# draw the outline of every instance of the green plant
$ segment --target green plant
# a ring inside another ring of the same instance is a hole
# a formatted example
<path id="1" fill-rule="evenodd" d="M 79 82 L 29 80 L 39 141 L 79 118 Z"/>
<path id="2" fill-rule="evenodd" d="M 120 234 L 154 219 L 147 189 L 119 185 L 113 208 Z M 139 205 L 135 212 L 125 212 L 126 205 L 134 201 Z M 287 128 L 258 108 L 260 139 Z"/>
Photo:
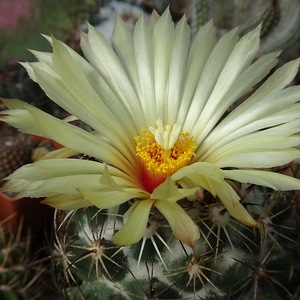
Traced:
<path id="1" fill-rule="evenodd" d="M 274 1 L 270 0 L 253 0 L 255 1 L 243 0 L 239 1 L 223 0 L 212 1 L 206 0 L 191 0 L 192 4 L 188 10 L 190 17 L 191 24 L 195 32 L 203 25 L 207 23 L 212 18 L 215 25 L 219 30 L 219 35 L 239 25 L 239 33 L 243 35 L 253 29 L 259 24 L 262 24 L 261 38 L 262 44 L 260 51 L 261 54 L 273 51 L 285 49 L 299 41 L 300 37 L 299 31 L 300 25 L 299 15 L 300 7 L 300 1 L 296 0 L 287 0 L 289 1 L 278 0 Z"/>
<path id="2" fill-rule="evenodd" d="M 18 233 L 16 233 L 11 229 L 7 223 L 7 220 L 0 222 L 0 300 L 27 300 L 40 299 L 42 292 L 42 280 L 45 269 L 42 263 L 37 263 L 31 252 L 32 241 L 30 233 L 23 238 L 21 235 L 22 224 L 20 224 Z"/>
<path id="3" fill-rule="evenodd" d="M 298 237 L 299 217 L 296 212 L 299 208 L 299 199 L 296 192 L 275 192 L 256 186 L 236 186 L 243 199 L 243 204 L 258 222 L 258 228 L 250 228 L 231 218 L 221 203 L 217 201 L 207 193 L 202 202 L 182 200 L 180 204 L 199 226 L 201 235 L 194 251 L 174 238 L 168 225 L 156 209 L 152 209 L 145 234 L 140 242 L 127 247 L 120 247 L 111 241 L 113 235 L 120 227 L 122 214 L 130 204 L 123 204 L 116 209 L 102 210 L 92 207 L 70 212 L 57 211 L 55 222 L 55 247 L 52 253 L 60 273 L 64 275 L 64 286 L 69 299 L 108 299 L 207 299 L 250 299 L 263 300 L 270 299 L 296 299 L 299 292 L 300 264 Z"/>

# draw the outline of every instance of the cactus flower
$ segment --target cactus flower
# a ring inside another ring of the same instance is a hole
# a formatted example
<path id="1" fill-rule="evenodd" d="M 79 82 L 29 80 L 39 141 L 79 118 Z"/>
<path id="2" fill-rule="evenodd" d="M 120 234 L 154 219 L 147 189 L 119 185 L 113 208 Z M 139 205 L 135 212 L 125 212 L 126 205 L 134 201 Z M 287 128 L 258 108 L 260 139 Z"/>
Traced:
<path id="1" fill-rule="evenodd" d="M 282 165 L 299 158 L 300 152 L 296 147 L 300 144 L 299 132 L 300 128 L 300 86 L 287 87 L 298 72 L 299 60 L 289 62 L 275 72 L 254 92 L 232 111 L 228 110 L 237 100 L 251 92 L 252 87 L 262 80 L 277 63 L 278 52 L 262 56 L 254 62 L 259 46 L 260 26 L 239 39 L 236 28 L 217 41 L 212 21 L 201 27 L 192 42 L 189 27 L 184 16 L 175 27 L 168 10 L 160 17 L 154 12 L 148 24 L 142 15 L 132 31 L 117 17 L 112 39 L 113 49 L 100 33 L 90 26 L 87 34 L 81 33 L 81 46 L 85 59 L 54 37 L 46 37 L 53 46 L 53 54 L 33 51 L 39 62 L 23 64 L 32 79 L 37 82 L 51 99 L 72 115 L 65 120 L 60 120 L 22 101 L 1 99 L 10 110 L 3 110 L 1 119 L 24 132 L 52 139 L 66 147 L 46 155 L 43 159 L 22 167 L 6 178 L 7 182 L 2 190 L 17 192 L 19 197 L 47 197 L 43 202 L 59 209 L 71 210 L 94 205 L 103 209 L 112 208 L 130 200 L 132 205 L 123 217 L 124 225 L 114 236 L 114 241 L 122 246 L 138 242 L 144 234 L 151 209 L 156 208 L 167 220 L 176 238 L 193 248 L 200 235 L 197 225 L 177 201 L 186 197 L 200 200 L 205 190 L 221 201 L 232 217 L 250 226 L 255 226 L 256 222 L 241 203 L 240 198 L 232 186 L 234 181 L 261 185 L 277 190 L 287 190 L 300 189 L 300 181 L 294 178 L 269 171 L 272 167 Z M 93 129 L 89 132 L 67 122 L 78 118 Z M 96 161 L 71 158 L 78 152 L 94 157 Z"/>

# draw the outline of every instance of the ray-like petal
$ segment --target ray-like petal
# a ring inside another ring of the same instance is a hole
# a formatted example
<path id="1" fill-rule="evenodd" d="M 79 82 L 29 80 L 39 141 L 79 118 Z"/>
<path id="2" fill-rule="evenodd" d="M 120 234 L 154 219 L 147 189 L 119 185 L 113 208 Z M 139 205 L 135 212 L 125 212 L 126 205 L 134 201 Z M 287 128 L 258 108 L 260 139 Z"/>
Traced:
<path id="1" fill-rule="evenodd" d="M 14 109 L 6 112 L 8 115 L 1 118 L 11 125 L 16 127 L 26 133 L 42 136 L 53 140 L 75 151 L 99 158 L 104 161 L 111 163 L 123 170 L 131 173 L 130 169 L 133 167 L 131 165 L 127 160 L 118 150 L 110 145 L 106 142 L 87 132 L 79 128 L 59 120 L 44 112 L 33 107 L 26 103 L 16 100 L 5 100 L 5 103 L 9 106 L 11 104 L 27 111 L 24 115 L 24 118 L 18 114 L 19 111 Z M 28 112 L 31 116 L 30 123 L 28 122 L 29 117 Z"/>
<path id="2" fill-rule="evenodd" d="M 140 97 L 140 102 L 143 109 L 145 120 L 145 129 L 148 124 L 154 123 L 157 119 L 156 120 L 157 113 L 157 109 L 155 101 L 154 78 L 153 67 L 153 55 L 151 49 L 151 37 L 150 30 L 147 24 L 143 14 L 136 24 L 133 35 L 134 43 L 134 53 L 136 61 L 137 69 L 141 91 Z"/>
<path id="3" fill-rule="evenodd" d="M 52 63 L 52 61 L 53 53 L 44 52 L 40 51 L 33 50 L 29 50 L 38 60 L 39 62 L 43 62 L 48 65 L 51 65 Z"/>
<path id="4" fill-rule="evenodd" d="M 180 194 L 178 196 L 172 197 L 163 200 L 169 201 L 167 202 L 171 203 L 174 203 L 178 201 L 179 200 L 193 196 L 202 188 L 199 187 L 195 187 L 193 188 L 182 188 L 178 189 L 178 190 Z"/>
<path id="5" fill-rule="evenodd" d="M 222 121 L 222 126 L 224 126 L 231 121 L 237 119 L 235 118 L 244 112 L 248 112 L 251 106 L 265 98 L 276 93 L 286 87 L 296 75 L 299 67 L 300 59 L 298 59 L 287 63 L 278 69 L 258 88 L 247 100 L 242 103 Z"/>
<path id="6" fill-rule="evenodd" d="M 57 78 L 57 75 L 55 71 L 52 66 L 52 57 L 51 59 L 50 64 L 43 62 L 36 62 L 32 63 L 24 62 L 20 62 L 20 63 L 26 70 L 29 76 L 34 82 L 38 82 L 39 79 L 36 76 L 34 70 L 35 67 L 42 69 L 45 73 L 50 74 L 53 78 Z"/>
<path id="7" fill-rule="evenodd" d="M 200 188 L 180 189 L 178 188 L 175 183 L 171 178 L 172 177 L 167 177 L 167 179 L 161 184 L 156 188 L 154 190 L 151 195 L 151 199 L 163 199 L 171 203 L 174 203 L 183 198 L 194 195 L 198 190 Z"/>
<path id="8" fill-rule="evenodd" d="M 265 124 L 270 124 L 270 117 L 266 120 L 262 120 L 252 123 L 247 126 L 228 134 L 229 135 L 220 138 L 216 144 L 207 150 L 201 157 L 202 160 L 209 161 L 217 157 L 218 155 L 222 156 L 227 153 L 228 149 L 231 149 L 236 152 L 240 150 L 244 152 L 248 150 L 261 149 L 265 148 L 268 149 L 280 149 L 283 145 L 287 148 L 294 147 L 299 145 L 299 137 L 295 134 L 299 131 L 300 119 L 298 119 L 272 127 L 265 129 L 263 128 Z M 264 129 L 253 132 L 253 129 Z M 293 114 L 297 113 L 297 111 L 293 110 Z M 280 116 L 279 120 L 285 119 Z M 300 110 L 298 112 L 300 115 Z M 217 147 L 214 146 L 217 144 Z"/>
<path id="9" fill-rule="evenodd" d="M 90 98 L 88 102 L 86 101 L 88 94 L 81 98 L 70 89 L 55 72 L 52 68 L 43 64 L 39 63 L 37 64 L 23 64 L 27 69 L 29 74 L 34 73 L 34 76 L 49 97 L 59 105 L 71 113 L 96 130 L 97 130 L 107 137 L 119 147 L 128 147 L 128 145 L 134 146 L 132 141 L 127 139 L 129 143 L 125 144 L 122 140 L 129 135 L 124 131 L 123 126 L 116 127 L 118 123 L 118 120 L 126 120 L 126 114 L 120 107 L 120 115 L 116 115 L 113 109 L 104 105 L 98 96 L 96 99 Z M 95 88 L 101 90 L 101 94 L 104 99 L 109 99 L 109 103 L 114 103 L 116 98 L 116 97 L 107 87 L 103 81 L 98 77 L 99 81 L 95 84 Z M 92 76 L 92 78 L 97 79 L 96 75 Z M 110 121 L 114 119 L 114 123 Z M 138 134 L 136 130 L 134 134 Z M 94 89 L 94 86 L 89 88 Z M 103 116 L 100 119 L 99 116 Z"/>
<path id="10" fill-rule="evenodd" d="M 240 199 L 239 197 L 229 184 L 224 180 L 224 175 L 223 170 L 221 170 L 212 164 L 204 163 L 195 163 L 191 165 L 183 168 L 176 172 L 171 178 L 175 180 L 176 179 L 178 180 L 185 177 L 189 179 L 199 186 L 210 192 L 214 196 L 218 196 L 232 217 L 248 225 L 255 226 L 256 222 L 242 205 L 239 201 Z"/>
<path id="11" fill-rule="evenodd" d="M 294 128 L 297 133 L 299 130 L 299 126 L 300 104 L 295 104 L 294 106 L 278 114 L 267 117 L 250 123 L 232 132 L 232 134 L 228 133 L 227 136 L 220 136 L 219 140 L 221 143 L 228 138 L 230 141 L 235 134 L 237 142 L 243 135 L 242 139 L 246 139 L 246 138 L 249 133 L 254 132 L 254 134 L 258 134 L 260 130 L 264 131 L 265 130 L 270 130 L 274 125 L 274 128 L 278 128 L 280 131 L 280 127 L 284 129 L 285 127 L 288 132 Z M 208 155 L 215 152 L 210 150 L 209 148 L 206 153 L 198 159 L 205 161 L 209 161 Z M 282 135 L 282 133 L 279 133 L 279 136 Z M 214 146 L 210 146 L 213 148 Z"/>
<path id="12" fill-rule="evenodd" d="M 112 190 L 100 184 L 101 173 L 96 171 L 93 175 L 93 169 L 91 168 L 90 172 L 83 168 L 79 169 L 73 168 L 74 172 L 72 172 L 72 167 L 68 169 L 69 164 L 65 162 L 66 160 L 61 160 L 60 166 L 66 167 L 64 173 L 59 170 L 56 173 L 56 169 L 48 170 L 44 170 L 44 167 L 50 164 L 43 164 L 44 161 L 40 161 L 31 165 L 27 165 L 21 168 L 6 178 L 9 180 L 1 189 L 3 191 L 10 191 L 12 190 L 19 193 L 17 197 L 37 197 L 52 196 L 58 194 L 64 194 L 68 195 L 73 194 L 77 194 L 76 190 L 80 188 L 94 191 L 103 188 L 110 190 Z M 133 189 L 133 193 L 137 193 L 137 191 L 143 191 L 132 184 L 132 183 L 121 177 L 113 176 L 113 181 L 121 187 Z M 26 180 L 23 179 L 24 175 L 22 174 L 26 174 Z M 141 198 L 146 193 L 140 194 Z M 40 166 L 35 167 L 36 163 Z M 48 159 L 47 162 L 51 162 Z"/>
<path id="13" fill-rule="evenodd" d="M 103 207 L 109 206 L 119 199 L 123 199 L 121 203 L 135 197 L 144 198 L 146 193 L 143 190 L 135 188 L 133 184 L 122 177 L 127 175 L 112 167 L 109 167 L 112 174 L 117 174 L 122 176 L 111 176 L 110 180 L 120 187 L 125 187 L 125 190 L 117 191 L 107 188 L 107 185 L 102 186 L 103 191 L 97 192 L 92 192 L 101 189 L 100 181 L 101 175 L 108 171 L 108 167 L 96 162 L 72 159 L 63 160 L 59 159 L 41 161 L 27 165 L 19 169 L 8 177 L 9 180 L 1 190 L 8 191 L 12 190 L 18 193 L 18 197 L 49 197 L 47 204 L 51 199 L 53 206 L 57 204 L 63 207 L 62 198 L 58 196 L 64 194 L 66 203 L 70 198 L 71 203 L 65 205 L 71 209 L 77 209 L 79 205 L 83 205 L 83 203 L 91 203 L 84 200 L 82 196 L 79 198 L 78 191 L 87 198 L 90 199 L 93 204 L 97 205 L 94 200 L 97 196 L 98 206 Z M 79 200 L 73 202 L 73 197 Z M 104 198 L 102 205 L 98 204 Z M 26 180 L 22 179 L 26 173 Z M 108 182 L 104 178 L 103 182 Z M 90 192 L 91 196 L 86 193 Z"/>
<path id="14" fill-rule="evenodd" d="M 100 179 L 99 182 L 101 185 L 107 187 L 112 190 L 120 191 L 124 190 L 120 187 L 121 186 L 117 184 L 114 179 L 111 175 L 108 168 L 107 164 L 104 164 L 104 170 Z"/>
<path id="15" fill-rule="evenodd" d="M 141 198 L 146 198 L 145 192 L 144 194 L 142 190 L 134 189 L 124 189 L 121 191 L 112 190 L 108 188 L 104 188 L 100 190 L 96 191 L 94 191 L 91 189 L 84 189 L 78 188 L 79 193 L 84 196 L 87 200 L 97 207 L 105 209 L 117 206 L 131 199 L 136 198 L 143 199 Z"/>
<path id="16" fill-rule="evenodd" d="M 54 150 L 46 153 L 36 158 L 36 160 L 51 159 L 66 158 L 79 154 L 77 151 L 74 151 L 70 149 L 66 148 L 59 148 L 61 149 Z"/>
<path id="17" fill-rule="evenodd" d="M 240 136 L 251 131 L 245 131 L 245 127 L 241 128 L 247 124 L 252 124 L 256 121 L 262 120 L 267 117 L 274 115 L 274 118 L 276 115 L 280 116 L 279 113 L 288 109 L 296 110 L 300 106 L 295 104 L 299 99 L 300 87 L 296 86 L 280 91 L 275 94 L 265 98 L 258 102 L 253 104 L 251 108 L 242 112 L 234 119 L 230 122 L 226 124 L 226 119 L 219 124 L 214 130 L 206 141 L 204 141 L 201 151 L 203 152 L 207 149 L 206 155 L 201 156 L 201 159 L 205 159 L 208 154 L 224 145 Z M 282 121 L 279 119 L 278 124 Z M 269 123 L 269 127 L 273 125 Z M 287 122 L 289 119 L 286 119 Z"/>
<path id="18" fill-rule="evenodd" d="M 151 26 L 149 26 L 151 30 L 151 32 L 153 35 L 153 31 L 155 26 L 161 17 L 157 12 L 156 10 L 153 10 L 150 17 L 150 20 L 149 25 Z"/>
<path id="19" fill-rule="evenodd" d="M 24 180 L 18 180 L 12 179 L 1 188 L 1 191 L 9 191 L 13 190 L 14 192 L 18 193 L 17 197 L 49 197 L 59 195 L 59 194 L 70 195 L 78 194 L 76 189 L 80 188 L 84 188 L 94 190 L 99 188 L 99 181 L 100 175 L 88 174 L 82 175 L 70 175 L 62 177 L 57 176 L 43 180 L 36 180 L 32 181 Z"/>
<path id="20" fill-rule="evenodd" d="M 118 100 L 118 106 L 123 108 L 128 120 L 126 120 L 132 124 L 127 124 L 127 128 L 135 125 L 135 128 L 138 128 L 137 124 L 143 123 L 141 111 L 136 94 L 128 77 L 118 57 L 104 37 L 96 29 L 89 25 L 89 35 L 82 35 L 81 44 L 82 49 L 85 55 L 95 70 L 99 73 Z"/>
<path id="21" fill-rule="evenodd" d="M 76 96 L 81 105 L 85 107 L 85 110 L 96 117 L 100 114 L 105 107 L 101 102 L 99 95 L 104 94 L 99 92 L 99 87 L 105 87 L 104 81 L 108 81 L 107 77 L 102 76 L 102 78 L 90 64 L 80 56 L 65 45 L 53 38 L 53 66 L 62 80 Z M 125 130 L 121 133 L 120 130 L 114 130 L 116 135 L 120 134 L 120 139 L 133 137 L 131 136 L 137 133 L 135 125 L 136 115 L 140 111 L 135 111 L 136 105 L 129 107 L 130 103 L 128 100 L 122 107 L 119 99 L 119 110 L 109 109 L 110 117 L 114 118 L 116 124 L 126 122 Z M 113 99 L 117 92 L 115 87 L 116 83 L 121 84 L 122 81 L 125 85 L 124 89 L 129 97 L 135 97 L 129 93 L 132 88 L 127 76 L 118 69 L 115 70 L 113 67 L 118 68 L 114 65 L 111 69 L 115 71 L 114 78 L 114 83 L 110 83 L 108 84 L 112 90 L 108 96 Z M 113 122 L 105 122 L 104 124 L 108 129 L 115 123 Z M 98 31 L 96 37 L 90 41 L 98 41 L 101 35 Z M 95 29 L 90 27 L 90 35 L 93 36 Z M 99 128 L 92 126 L 92 127 L 101 132 Z M 93 44 L 89 43 L 91 49 L 93 48 Z M 114 63 L 107 58 L 111 64 Z M 121 78 L 116 78 L 118 74 Z M 106 107 L 110 103 L 105 103 Z M 90 99 L 87 103 L 86 99 Z M 96 44 L 95 47 L 100 45 Z M 98 117 L 98 123 L 100 121 Z"/>
<path id="22" fill-rule="evenodd" d="M 295 107 L 294 104 L 299 100 L 300 86 L 294 86 L 277 92 L 271 95 L 261 99 L 260 101 L 255 103 L 248 109 L 242 112 L 234 118 L 234 121 L 230 123 L 225 127 L 224 123 L 225 131 L 227 127 L 231 128 L 227 131 L 233 130 L 231 123 L 235 122 L 235 129 L 236 129 L 244 125 L 264 117 L 270 116 L 274 114 L 278 114 L 280 112 L 285 110 L 292 106 Z"/>
<path id="23" fill-rule="evenodd" d="M 210 96 L 213 91 L 218 80 L 220 74 L 235 46 L 238 41 L 238 37 L 237 30 L 232 30 L 232 31 L 224 35 L 218 42 L 211 52 L 199 79 L 198 84 L 194 93 L 193 94 L 193 99 L 185 117 L 183 125 L 183 129 L 187 132 L 196 132 L 192 134 L 196 134 L 199 129 L 195 128 L 195 124 L 199 119 L 200 115 Z M 204 127 L 205 123 L 199 124 L 200 128 Z"/>
<path id="24" fill-rule="evenodd" d="M 170 203 L 164 200 L 159 200 L 154 203 L 154 205 L 163 215 L 167 220 L 170 226 L 175 237 L 186 244 L 193 249 L 195 248 L 195 243 L 200 237 L 199 229 L 195 223 L 180 205 L 176 203 Z"/>
<path id="25" fill-rule="evenodd" d="M 129 176 L 123 172 L 116 168 L 111 166 L 105 166 L 104 164 L 92 161 L 84 160 L 74 159 L 68 158 L 70 159 L 57 159 L 41 160 L 31 164 L 26 165 L 18 169 L 12 174 L 5 178 L 6 180 L 23 180 L 25 177 L 27 181 L 34 181 L 51 179 L 57 177 L 65 177 L 77 175 L 97 175 L 98 181 L 97 187 L 99 185 L 99 180 L 101 175 L 105 172 L 105 168 L 107 168 L 112 179 L 116 184 L 121 185 L 127 187 L 138 187 L 137 182 L 135 181 Z M 10 181 L 8 181 L 8 185 Z"/>
<path id="26" fill-rule="evenodd" d="M 216 166 L 212 164 L 205 162 L 197 162 L 182 168 L 172 175 L 171 178 L 176 181 L 190 174 L 195 173 L 203 175 L 212 176 L 217 177 L 221 179 L 224 179 L 223 170 L 221 170 Z"/>
<path id="27" fill-rule="evenodd" d="M 217 190 L 217 194 L 219 198 L 229 213 L 230 215 L 242 223 L 243 223 L 249 226 L 256 226 L 257 223 L 251 216 L 242 204 L 238 201 L 240 199 L 239 198 L 236 193 L 233 189 L 229 184 L 225 182 L 218 181 L 215 183 L 215 187 L 218 191 Z"/>
<path id="28" fill-rule="evenodd" d="M 79 193 L 75 195 L 60 195 L 49 197 L 48 197 L 44 200 L 40 202 L 61 210 L 73 210 L 81 208 L 84 208 L 92 205 L 87 199 L 80 194 Z"/>
<path id="29" fill-rule="evenodd" d="M 48 35 L 44 34 L 40 34 L 50 43 L 48 44 L 52 45 L 52 37 Z"/>
<path id="30" fill-rule="evenodd" d="M 295 149 L 291 148 L 284 148 L 286 149 L 273 150 L 267 151 L 269 150 L 260 150 L 260 149 L 252 151 L 232 154 L 232 155 L 225 156 L 215 161 L 210 162 L 221 168 L 229 167 L 244 168 L 267 168 L 274 167 L 286 164 L 294 160 L 299 159 L 300 155 L 300 150 Z"/>
<path id="31" fill-rule="evenodd" d="M 193 181 L 190 179 L 186 177 L 184 177 L 177 181 L 177 182 L 182 188 L 186 190 L 190 190 L 194 188 L 198 188 L 197 189 L 193 195 L 188 195 L 186 196 L 188 200 L 193 201 L 198 200 L 202 200 L 204 196 L 204 188 L 199 186 Z"/>
<path id="32" fill-rule="evenodd" d="M 141 107 L 144 108 L 143 104 L 141 99 L 143 99 L 142 95 L 140 82 L 134 50 L 133 33 L 131 29 L 124 22 L 121 17 L 117 16 L 116 19 L 116 23 L 114 28 L 113 33 L 112 39 L 115 50 L 121 62 L 132 85 L 137 96 L 137 100 L 139 101 Z M 141 108 L 141 120 L 146 118 L 145 110 Z M 146 124 L 140 124 L 144 126 Z M 126 44 L 126 47 L 123 46 Z"/>
<path id="33" fill-rule="evenodd" d="M 298 135 L 300 123 L 300 118 L 293 121 L 263 130 L 258 131 L 248 134 L 239 137 L 239 135 L 234 139 L 228 141 L 224 145 L 217 148 L 212 151 L 208 150 L 205 156 L 201 157 L 207 161 L 215 161 L 225 156 L 226 156 L 241 152 L 247 152 L 257 150 L 261 150 L 265 149 L 272 150 L 277 150 L 282 149 L 283 144 L 286 148 L 293 147 L 297 147 L 300 143 L 300 136 Z"/>
<path id="34" fill-rule="evenodd" d="M 187 177 L 207 190 L 214 196 L 218 196 L 218 197 L 228 211 L 230 215 L 238 220 L 243 223 L 250 226 L 255 226 L 256 222 L 250 215 L 244 207 L 240 202 L 240 198 L 233 189 L 227 182 L 216 177 L 210 176 L 203 176 L 195 174 L 191 174 L 191 175 Z"/>
<path id="35" fill-rule="evenodd" d="M 0 112 L 4 115 L 0 116 L 0 121 L 1 121 L 5 122 L 14 127 L 19 129 L 21 132 L 30 134 L 38 136 L 43 136 L 43 131 L 42 129 L 37 127 L 34 119 L 30 113 L 26 110 L 22 109 L 17 109 L 13 108 L 13 110 L 7 110 Z M 15 101 L 16 100 L 12 100 L 8 101 L 0 98 L 0 100 L 4 103 L 11 103 Z"/>
<path id="36" fill-rule="evenodd" d="M 110 136 L 117 146 L 123 138 L 128 141 L 123 146 L 134 142 L 127 138 L 125 133 L 121 131 L 124 129 L 130 130 L 130 136 L 138 134 L 133 121 L 136 120 L 136 116 L 133 118 L 130 111 L 128 114 L 128 109 L 122 108 L 119 104 L 119 109 L 115 111 L 115 104 L 118 98 L 100 75 L 81 57 L 71 49 L 53 38 L 54 53 L 51 60 L 42 60 L 50 64 L 42 63 L 22 63 L 33 80 L 38 81 L 49 97 L 68 111 L 76 115 L 84 122 L 107 136 Z M 114 130 L 118 122 L 123 122 L 122 126 L 118 126 L 119 129 Z M 58 70 L 62 78 L 57 74 Z M 116 122 L 110 122 L 113 118 Z M 67 75 L 63 76 L 66 70 Z M 82 87 L 77 91 L 78 86 Z M 101 100 L 108 100 L 105 103 Z M 89 98 L 88 103 L 85 98 Z M 123 126 L 125 122 L 128 126 Z M 102 115 L 101 119 L 97 116 Z M 99 95 L 103 96 L 100 99 Z M 52 62 L 56 63 L 55 66 Z"/>
<path id="37" fill-rule="evenodd" d="M 167 177 L 167 179 L 161 184 L 156 188 L 154 190 L 152 193 L 151 198 L 154 199 L 165 199 L 179 196 L 180 194 L 176 185 L 174 181 L 169 177 Z"/>
<path id="38" fill-rule="evenodd" d="M 264 186 L 269 187 L 275 190 L 300 190 L 300 181 L 297 179 L 286 175 L 260 170 L 224 170 L 224 174 L 226 178 L 238 181 L 244 183 L 248 183 L 260 185 Z"/>
<path id="39" fill-rule="evenodd" d="M 181 93 L 181 100 L 180 107 L 178 111 L 178 117 L 177 124 L 183 124 L 187 114 L 190 109 L 192 99 L 199 81 L 201 75 L 209 57 L 216 43 L 215 30 L 212 21 L 201 27 L 196 35 L 189 51 L 188 58 L 184 72 Z M 204 102 L 202 98 L 196 96 L 195 101 L 197 101 L 199 109 L 204 106 Z M 190 122 L 194 124 L 196 120 L 191 120 L 190 118 Z M 202 41 L 205 40 L 205 43 Z"/>
<path id="40" fill-rule="evenodd" d="M 150 211 L 153 204 L 155 200 L 147 200 L 139 201 L 135 202 L 134 206 L 130 210 L 130 217 L 119 231 L 115 234 L 112 241 L 122 246 L 130 245 L 137 242 L 141 239 L 145 231 L 149 216 Z"/>
<path id="41" fill-rule="evenodd" d="M 171 56 L 170 64 L 169 69 L 168 82 L 166 88 L 166 98 L 164 102 L 164 116 L 163 120 L 167 120 L 166 123 L 169 124 L 176 124 L 178 116 L 178 112 L 180 108 L 180 103 L 182 100 L 180 97 L 182 84 L 184 77 L 184 72 L 187 59 L 190 42 L 190 37 L 191 33 L 185 17 L 184 16 L 176 26 L 175 31 L 173 50 Z"/>
<path id="42" fill-rule="evenodd" d="M 214 112 L 217 118 L 221 118 L 224 113 L 228 108 L 231 105 L 242 96 L 250 92 L 253 86 L 263 79 L 277 63 L 277 57 L 279 53 L 277 52 L 264 56 L 260 58 L 237 77 L 228 92 L 224 94 L 222 102 Z M 228 135 L 218 135 L 219 130 L 224 127 L 217 125 L 200 144 L 201 146 L 196 150 L 197 156 L 202 158 L 203 153 L 209 149 L 210 151 L 212 147 L 212 141 L 210 144 L 210 139 L 214 139 L 214 144 L 221 139 Z M 191 131 L 192 136 L 198 133 L 192 132 Z"/>
<path id="43" fill-rule="evenodd" d="M 226 111 L 224 110 L 215 114 L 215 110 L 225 109 L 221 105 L 224 97 L 240 74 L 250 65 L 256 54 L 259 48 L 259 43 L 260 27 L 257 28 L 241 38 L 239 42 L 236 45 L 225 64 L 221 72 L 214 88 L 205 106 L 202 111 L 198 122 L 194 125 L 201 129 L 201 135 L 196 137 L 196 142 L 200 143 L 207 135 L 219 120 L 220 116 Z M 228 106 L 232 103 L 229 103 Z"/>
<path id="44" fill-rule="evenodd" d="M 296 135 L 290 137 L 284 138 L 273 138 L 267 137 L 267 139 L 259 139 L 260 135 L 258 134 L 249 135 L 229 143 L 217 150 L 210 156 L 205 160 L 213 163 L 220 161 L 226 157 L 241 153 L 245 153 L 253 151 L 262 151 L 266 150 L 269 152 L 273 151 L 277 151 L 281 149 L 283 145 L 287 147 L 292 147 L 300 145 L 300 137 Z"/>
<path id="45" fill-rule="evenodd" d="M 164 106 L 166 94 L 166 90 L 168 77 L 169 69 L 173 46 L 175 33 L 174 30 L 174 25 L 171 21 L 171 15 L 168 9 L 162 15 L 157 22 L 153 31 L 152 42 L 151 46 L 153 57 L 153 74 L 154 80 L 155 100 L 157 109 L 156 114 L 157 119 L 164 119 Z"/>

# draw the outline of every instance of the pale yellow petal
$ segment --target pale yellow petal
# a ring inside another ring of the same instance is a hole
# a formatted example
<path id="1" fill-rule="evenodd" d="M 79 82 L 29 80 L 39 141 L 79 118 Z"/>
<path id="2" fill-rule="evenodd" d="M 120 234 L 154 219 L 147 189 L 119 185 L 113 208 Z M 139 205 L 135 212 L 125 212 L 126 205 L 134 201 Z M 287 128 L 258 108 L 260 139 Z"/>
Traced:
<path id="1" fill-rule="evenodd" d="M 135 202 L 135 204 L 130 212 L 130 215 L 127 221 L 119 231 L 115 234 L 112 241 L 122 246 L 125 246 L 136 243 L 141 239 L 145 231 L 147 224 L 149 216 L 150 210 L 155 200 L 144 200 Z"/>
<path id="2" fill-rule="evenodd" d="M 66 210 L 73 210 L 81 208 L 84 208 L 92 205 L 88 200 L 81 195 L 79 194 L 75 194 L 77 195 L 60 195 L 56 196 L 48 197 L 40 203 L 46 204 L 53 207 L 57 209 Z"/>
<path id="3" fill-rule="evenodd" d="M 175 237 L 193 249 L 195 248 L 195 243 L 200 237 L 200 233 L 198 228 L 194 221 L 190 217 L 186 212 L 179 204 L 175 203 L 170 203 L 167 201 L 159 200 L 154 203 L 154 205 L 163 215 L 167 220 L 170 226 Z"/>
<path id="4" fill-rule="evenodd" d="M 97 191 L 78 188 L 79 193 L 87 199 L 91 203 L 99 208 L 105 209 L 114 207 L 126 202 L 134 198 L 143 198 L 143 194 L 141 190 L 133 189 L 125 189 L 122 191 L 116 191 L 105 188 L 102 189 Z"/>
<path id="5" fill-rule="evenodd" d="M 289 176 L 273 172 L 266 171 L 260 170 L 224 170 L 224 174 L 226 178 L 238 181 L 238 182 L 255 184 L 261 186 L 265 186 L 271 188 L 275 190 L 300 190 L 300 180 Z"/>

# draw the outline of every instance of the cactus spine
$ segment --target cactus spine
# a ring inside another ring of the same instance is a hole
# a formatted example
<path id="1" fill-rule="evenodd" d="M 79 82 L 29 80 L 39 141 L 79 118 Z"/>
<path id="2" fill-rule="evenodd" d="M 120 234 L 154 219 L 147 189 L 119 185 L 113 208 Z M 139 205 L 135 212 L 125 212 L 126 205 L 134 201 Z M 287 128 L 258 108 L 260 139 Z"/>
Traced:
<path id="1" fill-rule="evenodd" d="M 42 263 L 35 260 L 31 251 L 31 235 L 29 234 L 24 238 L 20 236 L 22 224 L 20 222 L 20 230 L 16 233 L 11 229 L 7 223 L 7 220 L 0 222 L 0 300 L 30 300 L 39 299 L 45 286 L 41 284 L 45 271 Z"/>

